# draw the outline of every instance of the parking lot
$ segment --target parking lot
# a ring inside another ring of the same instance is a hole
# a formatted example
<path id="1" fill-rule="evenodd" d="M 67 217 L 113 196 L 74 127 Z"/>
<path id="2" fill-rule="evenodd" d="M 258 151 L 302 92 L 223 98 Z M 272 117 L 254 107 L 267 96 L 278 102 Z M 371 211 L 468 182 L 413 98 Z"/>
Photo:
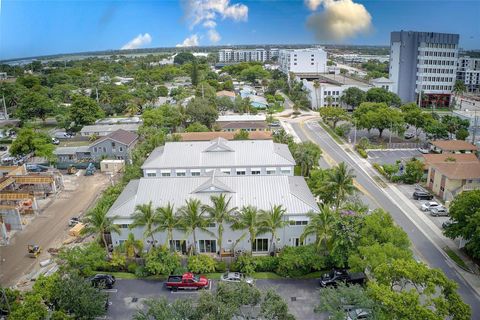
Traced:
<path id="1" fill-rule="evenodd" d="M 384 164 L 394 164 L 398 160 L 404 159 L 409 160 L 410 158 L 419 156 L 422 154 L 418 150 L 414 149 L 401 149 L 397 150 L 382 150 L 368 151 L 368 158 L 369 162 L 373 163 Z"/>
<path id="2" fill-rule="evenodd" d="M 164 297 L 169 301 L 173 301 L 177 299 L 196 299 L 202 291 L 184 291 L 172 292 L 164 287 L 164 283 L 160 281 L 148 280 L 134 280 L 118 279 L 114 290 L 108 290 L 111 304 L 107 316 L 110 319 L 131 319 L 134 314 L 139 310 L 143 308 L 144 301 L 148 299 Z M 314 279 L 302 280 L 256 280 L 256 286 L 261 289 L 274 288 L 276 292 L 282 296 L 288 304 L 290 313 L 294 315 L 296 319 L 308 320 L 327 319 L 326 315 L 314 313 L 314 308 L 319 302 L 319 290 L 318 280 Z M 216 290 L 218 280 L 212 280 L 213 284 L 209 290 Z"/>

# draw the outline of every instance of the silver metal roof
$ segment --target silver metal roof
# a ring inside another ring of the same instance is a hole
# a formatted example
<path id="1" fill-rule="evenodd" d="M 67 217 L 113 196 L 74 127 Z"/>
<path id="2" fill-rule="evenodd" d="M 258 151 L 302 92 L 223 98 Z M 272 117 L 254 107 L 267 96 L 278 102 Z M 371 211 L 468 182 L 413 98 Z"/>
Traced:
<path id="1" fill-rule="evenodd" d="M 136 123 L 128 123 L 123 124 L 107 124 L 89 125 L 85 126 L 81 129 L 81 133 L 85 133 L 104 132 L 113 132 L 118 130 L 121 129 L 128 131 L 137 131 L 140 126 L 140 124 Z"/>
<path id="2" fill-rule="evenodd" d="M 142 166 L 142 169 L 160 169 L 183 168 L 209 168 L 247 166 L 280 166 L 284 165 L 288 166 L 295 165 L 295 161 L 290 152 L 287 145 L 273 143 L 271 140 L 246 140 L 230 141 L 220 138 L 211 141 L 173 142 L 166 143 L 165 146 L 155 149 Z"/>
<path id="3" fill-rule="evenodd" d="M 317 205 L 303 177 L 297 176 L 219 176 L 215 175 L 208 177 L 181 177 L 159 178 L 142 178 L 130 182 L 108 212 L 108 216 L 126 219 L 131 218 L 136 206 L 140 204 L 145 204 L 151 201 L 154 207 L 166 206 L 169 202 L 177 209 L 184 205 L 187 199 L 198 199 L 204 204 L 211 205 L 210 196 L 223 193 L 231 198 L 231 206 L 239 208 L 250 205 L 260 209 L 268 210 L 273 205 L 282 205 L 286 210 L 288 214 L 303 214 L 310 211 L 318 211 Z"/>

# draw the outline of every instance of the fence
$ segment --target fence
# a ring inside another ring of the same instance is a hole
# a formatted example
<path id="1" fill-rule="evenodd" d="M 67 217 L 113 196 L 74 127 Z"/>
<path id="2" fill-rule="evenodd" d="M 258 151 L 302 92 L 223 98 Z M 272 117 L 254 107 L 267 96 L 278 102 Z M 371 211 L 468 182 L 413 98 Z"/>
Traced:
<path id="1" fill-rule="evenodd" d="M 386 146 L 387 149 L 415 149 L 420 148 L 425 146 L 425 144 L 420 142 L 419 143 L 411 142 L 406 142 L 404 143 L 387 143 Z"/>

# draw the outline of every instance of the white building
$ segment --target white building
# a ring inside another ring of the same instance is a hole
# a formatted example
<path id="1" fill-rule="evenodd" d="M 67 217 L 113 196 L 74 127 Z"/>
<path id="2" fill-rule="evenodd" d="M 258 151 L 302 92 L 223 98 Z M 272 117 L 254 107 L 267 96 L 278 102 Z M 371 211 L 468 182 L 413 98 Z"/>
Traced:
<path id="1" fill-rule="evenodd" d="M 286 74 L 293 73 L 298 76 L 301 75 L 316 75 L 327 72 L 327 54 L 322 48 L 308 48 L 306 49 L 297 49 L 293 50 L 289 49 L 284 50 L 280 50 L 278 61 L 280 66 L 280 70 Z"/>
<path id="2" fill-rule="evenodd" d="M 221 49 L 219 52 L 219 62 L 223 63 L 234 62 L 264 62 L 268 60 L 268 54 L 267 50 L 263 49 Z"/>
<path id="3" fill-rule="evenodd" d="M 449 106 L 451 93 L 456 79 L 457 67 L 459 34 L 452 34 L 425 32 L 401 31 L 391 33 L 391 45 L 389 77 L 394 83 L 394 92 L 399 95 L 403 102 L 416 102 L 421 91 L 424 95 L 422 106 L 428 106 L 434 104 L 438 107 Z"/>
<path id="4" fill-rule="evenodd" d="M 480 92 L 480 58 L 473 58 L 466 56 L 458 58 L 457 79 L 463 81 L 467 88 L 467 92 L 478 93 Z"/>

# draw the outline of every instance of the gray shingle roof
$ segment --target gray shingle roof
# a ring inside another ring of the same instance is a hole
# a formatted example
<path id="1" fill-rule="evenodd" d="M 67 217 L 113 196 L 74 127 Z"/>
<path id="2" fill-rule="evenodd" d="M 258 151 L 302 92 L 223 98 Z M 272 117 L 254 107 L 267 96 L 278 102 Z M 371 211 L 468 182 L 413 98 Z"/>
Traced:
<path id="1" fill-rule="evenodd" d="M 128 146 L 137 140 L 139 136 L 135 133 L 121 129 L 119 129 L 97 140 L 91 144 L 93 146 L 106 140 L 110 139 Z"/>
<path id="2" fill-rule="evenodd" d="M 253 166 L 290 166 L 296 164 L 286 145 L 277 144 L 270 140 L 246 140 L 232 141 L 220 140 L 221 143 L 216 139 L 211 141 L 173 142 L 166 143 L 165 146 L 155 149 L 145 162 L 141 169 L 184 168 L 197 168 L 202 167 L 207 168 Z M 227 150 L 223 151 L 208 152 L 210 148 L 217 149 L 211 145 L 221 146 Z"/>
<path id="3" fill-rule="evenodd" d="M 295 176 L 215 176 L 212 184 L 212 177 L 181 177 L 159 178 L 143 178 L 130 182 L 108 212 L 108 216 L 130 219 L 137 205 L 152 202 L 154 207 L 166 206 L 170 202 L 177 209 L 184 205 L 186 200 L 191 198 L 198 199 L 204 204 L 211 205 L 210 196 L 215 194 L 224 193 L 231 198 L 231 206 L 240 208 L 249 205 L 266 210 L 270 209 L 272 205 L 283 205 L 288 214 L 303 214 L 312 210 L 319 211 L 313 196 L 309 190 L 303 177 Z"/>

